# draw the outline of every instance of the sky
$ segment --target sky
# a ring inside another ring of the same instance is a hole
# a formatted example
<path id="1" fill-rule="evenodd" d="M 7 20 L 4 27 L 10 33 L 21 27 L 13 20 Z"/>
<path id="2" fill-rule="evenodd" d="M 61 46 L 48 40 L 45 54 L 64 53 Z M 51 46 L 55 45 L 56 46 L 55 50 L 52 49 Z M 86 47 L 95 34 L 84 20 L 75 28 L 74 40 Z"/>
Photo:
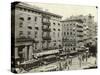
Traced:
<path id="1" fill-rule="evenodd" d="M 74 5 L 60 4 L 56 4 L 42 3 L 30 3 L 28 4 L 34 5 L 47 10 L 52 13 L 53 13 L 63 16 L 62 20 L 63 19 L 65 19 L 73 15 L 74 16 L 82 15 L 86 15 L 90 14 L 95 17 L 94 18 L 94 19 L 97 23 L 97 10 L 96 6 L 85 6 L 81 5 L 83 6 L 79 5 Z"/>

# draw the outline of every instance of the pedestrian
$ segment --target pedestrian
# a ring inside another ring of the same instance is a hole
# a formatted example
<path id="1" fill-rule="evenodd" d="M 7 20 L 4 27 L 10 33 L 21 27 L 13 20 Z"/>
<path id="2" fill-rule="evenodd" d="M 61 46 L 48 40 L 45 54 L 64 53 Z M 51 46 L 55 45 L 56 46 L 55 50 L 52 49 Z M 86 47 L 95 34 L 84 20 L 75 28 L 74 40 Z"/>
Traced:
<path id="1" fill-rule="evenodd" d="M 82 61 L 82 57 L 80 56 L 78 58 L 79 60 L 79 64 L 81 68 Z"/>
<path id="2" fill-rule="evenodd" d="M 70 68 L 70 62 L 68 57 L 66 64 L 67 70 L 71 69 Z"/>
<path id="3" fill-rule="evenodd" d="M 82 60 L 84 63 L 85 56 L 83 53 Z"/>

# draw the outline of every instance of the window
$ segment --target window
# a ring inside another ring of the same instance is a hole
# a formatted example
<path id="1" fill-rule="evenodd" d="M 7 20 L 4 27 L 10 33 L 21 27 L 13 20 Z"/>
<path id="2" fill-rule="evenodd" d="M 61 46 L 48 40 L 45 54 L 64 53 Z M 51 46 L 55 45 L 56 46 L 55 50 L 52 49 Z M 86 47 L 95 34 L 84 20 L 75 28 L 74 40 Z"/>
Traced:
<path id="1" fill-rule="evenodd" d="M 28 10 L 24 9 L 22 10 L 26 11 Z"/>
<path id="2" fill-rule="evenodd" d="M 28 29 L 32 29 L 32 27 L 30 26 L 28 26 Z"/>
<path id="3" fill-rule="evenodd" d="M 36 26 L 35 29 L 39 30 L 38 26 L 37 28 Z"/>
<path id="4" fill-rule="evenodd" d="M 23 22 L 20 22 L 19 25 L 19 27 L 22 27 L 23 26 Z"/>
<path id="5" fill-rule="evenodd" d="M 37 21 L 37 17 L 35 17 L 34 21 L 35 19 L 35 23 Z"/>
<path id="6" fill-rule="evenodd" d="M 31 17 L 28 17 L 28 20 L 31 20 Z"/>
<path id="7" fill-rule="evenodd" d="M 29 36 L 31 33 L 30 31 L 27 32 Z"/>
<path id="8" fill-rule="evenodd" d="M 37 43 L 35 43 L 35 49 L 37 49 Z"/>
<path id="9" fill-rule="evenodd" d="M 57 31 L 55 30 L 57 29 L 53 28 L 54 31 Z"/>
<path id="10" fill-rule="evenodd" d="M 56 43 L 54 43 L 54 48 L 56 45 Z"/>
<path id="11" fill-rule="evenodd" d="M 64 35 L 66 35 L 66 32 L 64 32 Z"/>
<path id="12" fill-rule="evenodd" d="M 75 52 L 75 47 L 73 49 Z"/>
<path id="13" fill-rule="evenodd" d="M 53 36 L 55 39 L 55 32 L 53 32 Z"/>
<path id="14" fill-rule="evenodd" d="M 69 33 L 72 35 L 72 32 Z"/>
<path id="15" fill-rule="evenodd" d="M 57 24 L 60 25 L 60 23 Z"/>
<path id="16" fill-rule="evenodd" d="M 67 35 L 69 35 L 69 32 L 67 32 Z"/>
<path id="17" fill-rule="evenodd" d="M 22 17 L 18 18 L 22 21 L 24 21 L 24 18 Z"/>
<path id="18" fill-rule="evenodd" d="M 54 23 L 53 23 L 54 25 L 56 24 Z"/>
<path id="19" fill-rule="evenodd" d="M 37 32 L 35 30 L 35 35 L 37 35 Z"/>
<path id="20" fill-rule="evenodd" d="M 57 30 L 60 31 L 60 29 Z"/>
<path id="21" fill-rule="evenodd" d="M 59 36 L 59 31 L 58 33 L 58 38 Z"/>
<path id="22" fill-rule="evenodd" d="M 37 33 L 35 30 L 35 38 L 37 38 L 38 31 Z"/>
<path id="23" fill-rule="evenodd" d="M 19 31 L 19 34 L 20 36 L 23 35 L 23 31 Z"/>

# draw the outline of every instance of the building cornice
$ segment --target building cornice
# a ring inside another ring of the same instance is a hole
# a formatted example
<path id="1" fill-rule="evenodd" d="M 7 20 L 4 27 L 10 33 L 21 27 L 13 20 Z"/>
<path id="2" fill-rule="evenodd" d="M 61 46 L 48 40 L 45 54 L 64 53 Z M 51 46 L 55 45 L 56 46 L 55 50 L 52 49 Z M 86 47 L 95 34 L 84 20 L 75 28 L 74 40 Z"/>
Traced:
<path id="1" fill-rule="evenodd" d="M 55 14 L 50 12 L 44 11 L 40 9 L 35 8 L 31 5 L 27 4 L 23 2 L 13 2 L 12 5 L 12 7 L 17 7 L 25 9 L 39 13 L 45 14 L 48 15 L 55 17 L 62 18 L 62 16 Z"/>

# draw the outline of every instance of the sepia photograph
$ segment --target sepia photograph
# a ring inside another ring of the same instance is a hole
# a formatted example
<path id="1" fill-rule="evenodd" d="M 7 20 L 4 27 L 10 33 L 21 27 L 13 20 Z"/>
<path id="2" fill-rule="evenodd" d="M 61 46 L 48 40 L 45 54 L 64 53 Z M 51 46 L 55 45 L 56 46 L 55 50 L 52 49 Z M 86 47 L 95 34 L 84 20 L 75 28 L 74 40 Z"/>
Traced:
<path id="1" fill-rule="evenodd" d="M 11 3 L 11 72 L 16 73 L 25 73 L 30 72 L 28 73 L 37 72 L 43 72 L 62 71 L 77 70 L 94 69 L 98 68 L 97 57 L 97 52 L 98 54 L 97 47 L 97 40 L 98 40 L 97 35 L 98 23 L 97 16 L 98 7 L 96 6 L 74 5 L 66 4 L 44 3 L 28 2 L 25 2 L 16 1 Z"/>

